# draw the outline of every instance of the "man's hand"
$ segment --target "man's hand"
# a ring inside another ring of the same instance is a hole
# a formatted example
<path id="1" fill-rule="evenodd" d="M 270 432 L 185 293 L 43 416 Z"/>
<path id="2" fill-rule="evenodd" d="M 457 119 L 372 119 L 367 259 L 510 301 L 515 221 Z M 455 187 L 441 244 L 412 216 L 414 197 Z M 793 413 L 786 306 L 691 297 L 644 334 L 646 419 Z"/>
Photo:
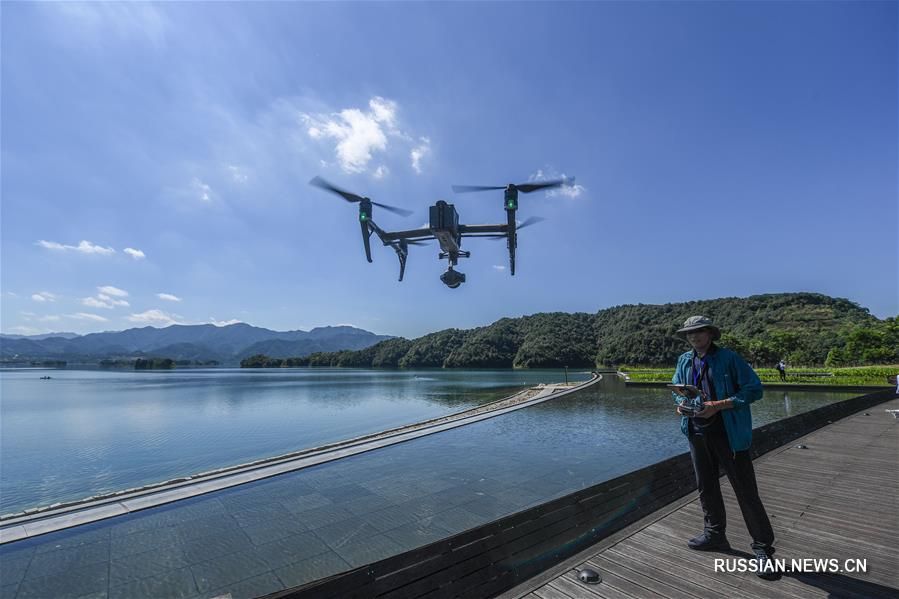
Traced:
<path id="1" fill-rule="evenodd" d="M 705 398 L 704 392 L 693 387 L 688 386 L 684 385 L 669 385 L 668 387 L 674 391 L 678 396 L 688 399 L 694 399 L 697 395 L 701 395 Z"/>
<path id="2" fill-rule="evenodd" d="M 692 417 L 697 415 L 699 413 L 692 410 L 687 410 L 683 409 L 681 405 L 677 405 L 676 410 L 677 414 L 684 416 Z"/>
<path id="3" fill-rule="evenodd" d="M 705 404 L 704 409 L 696 414 L 696 417 L 703 418 L 710 418 L 720 411 L 719 407 L 708 404 Z"/>

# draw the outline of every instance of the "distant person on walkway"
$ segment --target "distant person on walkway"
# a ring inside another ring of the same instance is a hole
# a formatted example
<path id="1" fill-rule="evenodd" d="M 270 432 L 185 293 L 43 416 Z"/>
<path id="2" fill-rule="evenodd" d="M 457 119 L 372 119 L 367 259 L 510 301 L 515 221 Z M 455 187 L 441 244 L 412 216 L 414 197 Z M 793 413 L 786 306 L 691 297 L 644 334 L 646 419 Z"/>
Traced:
<path id="1" fill-rule="evenodd" d="M 778 371 L 782 382 L 786 382 L 786 365 L 782 358 L 775 367 Z"/>
<path id="2" fill-rule="evenodd" d="M 720 332 L 711 319 L 703 316 L 689 317 L 677 334 L 693 347 L 679 357 L 672 383 L 692 385 L 700 389 L 703 409 L 690 418 L 680 407 L 686 397 L 673 393 L 681 416 L 681 430 L 688 438 L 704 519 L 704 532 L 687 542 L 689 547 L 696 550 L 728 550 L 730 546 L 725 535 L 726 521 L 725 507 L 720 488 L 719 465 L 723 468 L 733 488 L 748 530 L 753 540 L 752 548 L 759 566 L 758 576 L 768 579 L 778 578 L 770 558 L 773 553 L 774 533 L 765 509 L 759 496 L 755 474 L 749 451 L 752 434 L 751 403 L 762 398 L 763 390 L 759 377 L 737 353 L 717 346 L 714 341 L 720 338 Z"/>

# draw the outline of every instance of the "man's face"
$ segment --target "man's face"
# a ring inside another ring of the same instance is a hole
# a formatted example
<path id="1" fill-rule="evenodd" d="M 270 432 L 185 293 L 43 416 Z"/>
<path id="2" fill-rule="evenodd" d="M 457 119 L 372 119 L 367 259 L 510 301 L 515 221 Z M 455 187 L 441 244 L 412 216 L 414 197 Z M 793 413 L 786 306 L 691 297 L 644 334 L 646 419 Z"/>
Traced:
<path id="1" fill-rule="evenodd" d="M 707 349 L 711 343 L 712 339 L 712 334 L 710 330 L 705 328 L 689 332 L 685 335 L 687 340 L 696 351 L 703 351 Z"/>

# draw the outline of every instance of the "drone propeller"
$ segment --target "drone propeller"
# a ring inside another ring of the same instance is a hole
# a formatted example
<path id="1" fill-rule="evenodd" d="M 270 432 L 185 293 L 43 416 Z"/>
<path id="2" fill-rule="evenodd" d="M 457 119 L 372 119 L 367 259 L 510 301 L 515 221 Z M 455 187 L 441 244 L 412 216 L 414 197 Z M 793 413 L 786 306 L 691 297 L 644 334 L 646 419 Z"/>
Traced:
<path id="1" fill-rule="evenodd" d="M 566 178 L 548 181 L 542 181 L 533 183 L 519 184 L 510 184 L 511 187 L 522 193 L 528 193 L 542 189 L 556 187 L 575 182 L 572 176 L 571 178 Z M 505 189 L 510 186 L 483 186 L 459 185 L 453 185 L 452 188 L 455 193 L 467 193 L 491 190 L 500 190 Z"/>
<path id="2" fill-rule="evenodd" d="M 515 227 L 516 231 L 521 229 L 535 224 L 547 220 L 543 217 L 533 216 L 527 219 L 520 224 Z M 496 240 L 497 239 L 503 239 L 507 237 L 507 235 L 497 235 L 493 236 L 486 236 L 490 239 Z"/>
<path id="3" fill-rule="evenodd" d="M 346 201 L 355 203 L 364 201 L 368 199 L 351 192 L 344 190 L 317 176 L 309 182 L 312 185 L 331 192 L 343 197 Z M 402 216 L 409 216 L 414 213 L 408 210 L 368 200 L 373 205 L 378 206 L 389 211 Z"/>
<path id="4" fill-rule="evenodd" d="M 452 188 L 455 193 L 466 193 L 490 190 L 501 190 L 506 188 L 506 186 L 480 186 L 458 185 L 453 185 Z"/>
<path id="5" fill-rule="evenodd" d="M 516 230 L 524 228 L 532 225 L 547 220 L 543 217 L 533 216 L 527 219 L 517 226 Z"/>
<path id="6" fill-rule="evenodd" d="M 407 240 L 407 244 L 411 245 L 424 246 L 428 245 L 428 242 L 424 241 L 414 240 Z"/>
<path id="7" fill-rule="evenodd" d="M 558 187 L 573 182 L 573 178 L 569 179 L 560 179 L 549 181 L 545 181 L 520 185 L 516 185 L 516 188 L 523 193 L 528 193 L 542 189 Z"/>

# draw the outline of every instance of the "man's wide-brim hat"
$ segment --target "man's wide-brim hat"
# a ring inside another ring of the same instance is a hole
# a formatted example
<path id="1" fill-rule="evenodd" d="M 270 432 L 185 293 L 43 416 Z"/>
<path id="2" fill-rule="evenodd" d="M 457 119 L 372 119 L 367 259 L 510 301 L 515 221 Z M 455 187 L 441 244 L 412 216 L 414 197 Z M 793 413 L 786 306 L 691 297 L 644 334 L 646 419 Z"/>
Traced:
<path id="1" fill-rule="evenodd" d="M 683 327 L 677 330 L 676 333 L 681 339 L 686 339 L 686 333 L 697 331 L 703 329 L 708 329 L 712 334 L 712 339 L 716 340 L 720 338 L 720 331 L 713 323 L 712 319 L 704 316 L 692 316 L 685 321 Z"/>

